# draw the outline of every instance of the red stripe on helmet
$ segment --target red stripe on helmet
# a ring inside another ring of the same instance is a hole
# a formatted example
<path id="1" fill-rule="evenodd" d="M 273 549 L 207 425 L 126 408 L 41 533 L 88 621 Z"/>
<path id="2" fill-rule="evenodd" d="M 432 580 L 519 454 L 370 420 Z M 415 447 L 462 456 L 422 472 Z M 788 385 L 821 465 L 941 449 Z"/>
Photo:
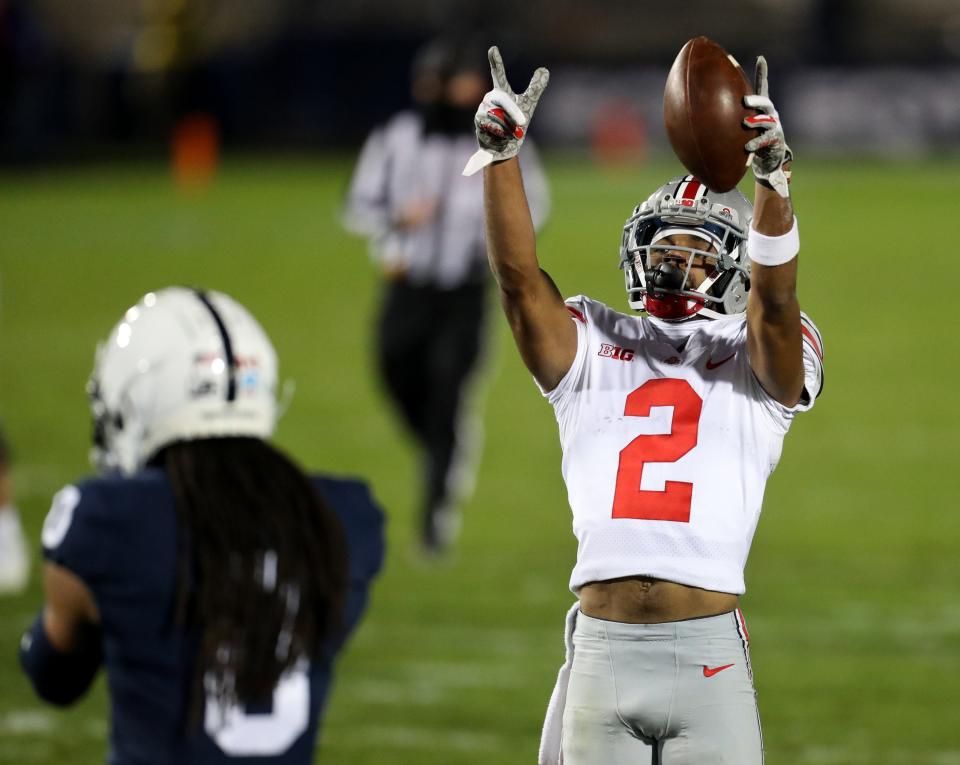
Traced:
<path id="1" fill-rule="evenodd" d="M 688 182 L 682 193 L 682 199 L 695 199 L 701 187 L 701 183 L 698 180 L 694 179 Z"/>

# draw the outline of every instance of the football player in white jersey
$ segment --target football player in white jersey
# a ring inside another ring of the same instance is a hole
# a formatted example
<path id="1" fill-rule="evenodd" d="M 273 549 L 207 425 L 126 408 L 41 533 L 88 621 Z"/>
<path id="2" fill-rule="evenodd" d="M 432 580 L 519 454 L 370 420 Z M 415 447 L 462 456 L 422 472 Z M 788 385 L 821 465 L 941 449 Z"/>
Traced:
<path id="1" fill-rule="evenodd" d="M 744 102 L 758 112 L 745 125 L 761 132 L 746 144 L 756 180 L 754 206 L 736 190 L 715 194 L 690 175 L 670 181 L 635 208 L 624 229 L 620 253 L 630 307 L 647 315 L 626 315 L 581 295 L 566 301 L 540 265 L 516 156 L 550 74 L 539 68 L 523 94 L 510 90 L 497 48 L 489 50 L 494 86 L 475 116 L 480 148 L 464 172 L 484 168 L 488 256 L 521 357 L 556 412 L 563 451 L 562 467 L 579 547 L 570 587 L 580 600 L 567 617 L 568 655 L 547 713 L 539 762 L 572 765 L 762 763 L 763 749 L 744 624 L 737 598 L 745 591 L 743 571 L 761 507 L 765 483 L 779 459 L 783 439 L 795 413 L 811 408 L 822 386 L 822 342 L 817 328 L 801 313 L 796 293 L 799 238 L 788 187 L 790 154 L 776 110 L 768 97 L 765 59 L 757 59 L 756 94 Z"/>

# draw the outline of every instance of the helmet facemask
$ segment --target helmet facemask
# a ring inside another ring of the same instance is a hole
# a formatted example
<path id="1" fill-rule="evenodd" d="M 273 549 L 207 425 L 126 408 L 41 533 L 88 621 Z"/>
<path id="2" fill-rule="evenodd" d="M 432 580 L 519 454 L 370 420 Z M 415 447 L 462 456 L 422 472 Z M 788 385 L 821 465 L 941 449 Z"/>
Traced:
<path id="1" fill-rule="evenodd" d="M 690 176 L 667 183 L 636 209 L 624 227 L 620 251 L 630 307 L 663 319 L 676 321 L 698 316 L 713 318 L 742 314 L 746 307 L 746 294 L 749 287 L 749 262 L 745 253 L 745 241 L 752 209 L 749 202 L 737 191 L 714 195 Z M 665 242 L 665 238 L 682 234 L 699 238 L 708 249 L 694 246 L 681 246 Z M 706 277 L 695 286 L 690 271 L 702 264 L 706 271 Z"/>

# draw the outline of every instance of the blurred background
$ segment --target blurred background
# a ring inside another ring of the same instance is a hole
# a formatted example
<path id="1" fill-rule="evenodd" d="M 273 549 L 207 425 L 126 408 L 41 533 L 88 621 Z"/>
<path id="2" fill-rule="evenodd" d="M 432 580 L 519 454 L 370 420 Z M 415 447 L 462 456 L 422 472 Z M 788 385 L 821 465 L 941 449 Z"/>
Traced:
<path id="1" fill-rule="evenodd" d="M 790 115 L 791 139 L 797 144 L 835 153 L 854 149 L 893 153 L 917 153 L 954 145 L 960 135 L 960 105 L 955 97 L 960 83 L 960 8 L 954 0 L 928 0 L 907 4 L 893 0 L 730 0 L 722 4 L 693 0 L 682 13 L 653 12 L 629 2 L 487 2 L 480 9 L 465 3 L 412 0 L 399 4 L 374 0 L 342 4 L 289 0 L 87 0 L 81 13 L 70 0 L 4 0 L 0 5 L 0 129 L 4 163 L 12 165 L 164 149 L 174 127 L 186 114 L 209 114 L 228 148 L 325 149 L 356 146 L 368 129 L 408 101 L 408 65 L 416 49 L 433 35 L 453 30 L 496 42 L 516 64 L 548 64 L 555 76 L 537 135 L 544 145 L 578 147 L 593 139 L 615 140 L 598 134 L 613 113 L 630 122 L 619 139 L 647 140 L 652 149 L 664 148 L 659 112 L 663 78 L 681 42 L 707 30 L 751 70 L 752 57 L 761 51 L 772 61 L 780 111 Z"/>
<path id="2" fill-rule="evenodd" d="M 621 226 L 635 204 L 680 168 L 667 146 L 661 115 L 663 85 L 672 60 L 687 38 L 704 33 L 734 53 L 749 74 L 760 52 L 770 61 L 771 92 L 796 155 L 793 192 L 802 232 L 801 302 L 825 335 L 826 388 L 818 407 L 795 423 L 769 489 L 748 569 L 745 599 L 769 763 L 960 765 L 960 555 L 955 438 L 960 421 L 951 252 L 960 180 L 960 7 L 956 0 L 691 0 L 677 9 L 634 2 L 504 2 L 245 0 L 0 0 L 0 419 L 13 448 L 13 496 L 32 546 L 32 580 L 25 594 L 0 596 L 0 763 L 99 763 L 105 758 L 108 714 L 103 680 L 80 705 L 66 712 L 40 706 L 15 663 L 17 641 L 40 605 L 38 533 L 52 493 L 88 470 L 89 419 L 83 390 L 96 343 L 143 292 L 172 283 L 200 284 L 232 293 L 258 316 L 278 347 L 282 374 L 298 386 L 276 440 L 307 466 L 369 478 L 391 517 L 389 561 L 364 624 L 343 660 L 321 736 L 320 763 L 527 763 L 535 761 L 540 722 L 562 655 L 562 618 L 572 598 L 565 585 L 575 556 L 553 415 L 523 368 L 497 311 L 480 387 L 486 447 L 458 552 L 443 563 L 427 564 L 413 551 L 414 457 L 411 442 L 387 407 L 373 371 L 371 331 L 381 282 L 361 240 L 344 232 L 338 217 L 357 152 L 368 131 L 410 102 L 410 63 L 424 42 L 452 31 L 500 46 L 515 90 L 542 64 L 553 74 L 532 126 L 552 188 L 553 216 L 539 239 L 541 260 L 565 294 L 585 293 L 626 311 L 617 255 Z"/>

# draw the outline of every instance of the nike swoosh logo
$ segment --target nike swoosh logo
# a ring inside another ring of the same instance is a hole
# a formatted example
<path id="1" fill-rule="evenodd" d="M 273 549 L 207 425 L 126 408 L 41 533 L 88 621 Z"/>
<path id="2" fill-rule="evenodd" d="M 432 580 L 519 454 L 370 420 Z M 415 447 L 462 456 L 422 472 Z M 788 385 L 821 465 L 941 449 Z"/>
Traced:
<path id="1" fill-rule="evenodd" d="M 709 371 L 722 365 L 731 359 L 736 355 L 736 351 L 729 356 L 717 362 L 715 362 L 711 359 L 707 361 L 706 367 Z"/>
<path id="2" fill-rule="evenodd" d="M 713 676 L 718 673 L 735 665 L 733 664 L 726 665 L 720 666 L 712 668 L 705 666 L 703 668 L 703 675 L 708 678 Z"/>

